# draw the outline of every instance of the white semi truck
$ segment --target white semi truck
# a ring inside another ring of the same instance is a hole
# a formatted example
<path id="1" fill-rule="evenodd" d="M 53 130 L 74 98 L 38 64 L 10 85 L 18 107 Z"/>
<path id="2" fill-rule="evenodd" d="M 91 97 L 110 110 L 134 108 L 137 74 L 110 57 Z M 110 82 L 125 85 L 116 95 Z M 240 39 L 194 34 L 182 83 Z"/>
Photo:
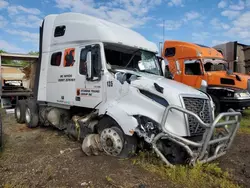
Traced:
<path id="1" fill-rule="evenodd" d="M 150 146 L 165 163 L 170 165 L 186 163 L 193 164 L 198 161 L 207 162 L 224 155 L 234 139 L 241 117 L 240 113 L 234 111 L 221 113 L 215 119 L 213 109 L 213 102 L 209 96 L 203 92 L 169 79 L 164 78 L 161 63 L 157 58 L 157 48 L 155 44 L 147 40 L 139 34 L 129 29 L 110 22 L 79 13 L 65 13 L 57 15 L 49 15 L 44 18 L 40 31 L 40 53 L 35 82 L 34 98 L 18 101 L 15 111 L 16 120 L 20 123 L 25 123 L 31 128 L 41 125 L 54 126 L 82 140 L 89 134 L 98 134 L 101 147 L 108 155 L 121 157 L 128 156 L 139 148 Z M 215 134 L 217 128 L 223 129 L 223 134 Z"/>

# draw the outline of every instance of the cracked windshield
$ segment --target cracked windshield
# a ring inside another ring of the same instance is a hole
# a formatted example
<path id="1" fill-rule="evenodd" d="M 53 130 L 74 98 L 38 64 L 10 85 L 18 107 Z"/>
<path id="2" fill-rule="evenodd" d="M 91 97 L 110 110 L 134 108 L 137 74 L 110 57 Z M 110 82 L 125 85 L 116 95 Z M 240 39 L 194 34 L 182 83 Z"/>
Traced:
<path id="1" fill-rule="evenodd" d="M 204 65 L 205 71 L 226 71 L 228 66 L 228 64 L 225 60 L 215 59 L 205 59 L 203 60 L 205 64 Z"/>

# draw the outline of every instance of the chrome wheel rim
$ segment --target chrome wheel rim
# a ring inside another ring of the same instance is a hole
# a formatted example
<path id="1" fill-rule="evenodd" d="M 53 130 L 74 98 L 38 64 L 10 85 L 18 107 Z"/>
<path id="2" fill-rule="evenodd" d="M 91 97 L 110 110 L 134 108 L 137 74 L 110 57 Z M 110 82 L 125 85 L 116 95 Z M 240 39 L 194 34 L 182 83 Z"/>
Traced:
<path id="1" fill-rule="evenodd" d="M 16 110 L 16 115 L 17 119 L 20 119 L 21 117 L 21 112 L 19 107 L 17 107 Z"/>
<path id="2" fill-rule="evenodd" d="M 28 123 L 30 123 L 31 119 L 31 113 L 29 108 L 27 108 L 26 111 L 25 116 L 27 124 Z"/>
<path id="3" fill-rule="evenodd" d="M 122 152 L 123 146 L 123 140 L 117 130 L 116 130 L 112 128 L 106 128 L 101 132 L 100 139 L 101 145 L 104 151 L 108 154 L 113 156 L 117 156 Z"/>

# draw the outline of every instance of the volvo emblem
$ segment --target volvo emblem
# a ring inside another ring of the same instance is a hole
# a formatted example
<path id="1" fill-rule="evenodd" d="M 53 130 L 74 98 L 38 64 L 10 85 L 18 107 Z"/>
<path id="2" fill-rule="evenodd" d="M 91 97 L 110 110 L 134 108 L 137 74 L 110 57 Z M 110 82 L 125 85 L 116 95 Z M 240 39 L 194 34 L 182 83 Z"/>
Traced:
<path id="1" fill-rule="evenodd" d="M 204 119 L 205 115 L 203 111 L 202 110 L 199 114 L 200 118 L 203 119 Z"/>
<path id="2" fill-rule="evenodd" d="M 205 118 L 205 112 L 204 114 L 205 106 L 205 100 L 204 100 L 202 109 L 201 110 L 199 114 L 200 118 L 203 119 Z"/>

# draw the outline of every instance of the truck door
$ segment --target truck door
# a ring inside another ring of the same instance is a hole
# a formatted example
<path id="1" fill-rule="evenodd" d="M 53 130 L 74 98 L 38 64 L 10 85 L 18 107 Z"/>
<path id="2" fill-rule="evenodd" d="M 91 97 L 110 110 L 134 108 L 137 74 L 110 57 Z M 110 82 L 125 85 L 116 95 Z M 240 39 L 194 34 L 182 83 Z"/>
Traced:
<path id="1" fill-rule="evenodd" d="M 98 44 L 94 44 L 96 45 L 91 45 L 80 47 L 79 52 L 78 61 L 79 61 L 78 65 L 76 83 L 76 88 L 75 105 L 83 107 L 92 108 L 96 107 L 101 101 L 102 103 L 102 96 L 103 90 L 101 78 L 101 68 L 102 66 L 100 45 Z M 88 72 L 87 65 L 87 58 L 88 52 L 91 52 L 91 60 L 93 77 L 92 79 L 88 79 L 87 75 L 89 71 Z"/>
<path id="2" fill-rule="evenodd" d="M 74 94 L 73 93 L 75 86 L 75 71 L 76 67 L 75 62 L 75 48 L 65 48 L 67 49 L 62 49 L 51 52 L 50 57 L 50 65 L 48 66 L 47 81 L 47 86 L 46 90 L 47 100 L 48 102 L 64 104 L 65 105 L 71 105 L 73 101 Z"/>
<path id="3" fill-rule="evenodd" d="M 196 88 L 200 88 L 201 86 L 201 82 L 204 76 L 202 67 L 201 62 L 200 60 L 195 59 L 193 60 L 184 60 L 183 74 L 182 79 L 182 83 L 183 83 Z"/>

